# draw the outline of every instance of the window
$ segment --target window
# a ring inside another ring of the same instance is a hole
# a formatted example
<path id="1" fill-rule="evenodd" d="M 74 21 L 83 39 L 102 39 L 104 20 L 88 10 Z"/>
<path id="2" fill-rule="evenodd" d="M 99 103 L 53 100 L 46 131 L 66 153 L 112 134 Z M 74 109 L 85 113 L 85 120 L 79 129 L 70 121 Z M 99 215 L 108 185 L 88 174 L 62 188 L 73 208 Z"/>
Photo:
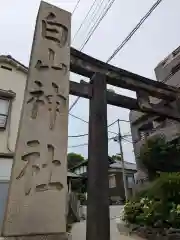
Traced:
<path id="1" fill-rule="evenodd" d="M 0 98 L 0 128 L 5 128 L 6 126 L 8 115 L 8 113 L 10 101 L 7 99 Z"/>
<path id="2" fill-rule="evenodd" d="M 127 178 L 128 188 L 132 188 L 134 184 L 134 177 L 132 176 L 127 176 Z"/>
<path id="3" fill-rule="evenodd" d="M 109 188 L 115 188 L 116 186 L 116 180 L 115 175 L 110 175 L 109 178 Z"/>

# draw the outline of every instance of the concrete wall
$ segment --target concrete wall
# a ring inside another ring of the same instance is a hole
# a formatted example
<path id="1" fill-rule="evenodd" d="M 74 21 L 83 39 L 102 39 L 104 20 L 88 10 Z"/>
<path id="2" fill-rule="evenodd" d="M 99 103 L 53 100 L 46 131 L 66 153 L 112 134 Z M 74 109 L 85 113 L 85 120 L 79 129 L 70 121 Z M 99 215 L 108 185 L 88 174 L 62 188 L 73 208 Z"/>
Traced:
<path id="1" fill-rule="evenodd" d="M 180 87 L 180 47 L 176 49 L 170 55 L 161 62 L 159 63 L 155 69 L 155 73 L 158 81 L 161 81 L 169 85 L 177 87 Z M 134 147 L 134 151 L 136 158 L 137 166 L 140 167 L 137 158 L 141 147 L 145 140 L 141 140 L 139 132 L 139 128 L 148 123 L 148 122 L 152 122 L 155 118 L 149 118 L 151 117 L 140 120 L 143 115 L 142 113 L 131 111 L 129 117 L 131 126 L 132 138 Z M 180 135 L 180 124 L 175 121 L 169 120 L 171 119 L 166 119 L 165 122 L 164 126 L 160 127 L 158 127 L 152 131 L 150 133 L 149 137 L 151 137 L 157 134 L 165 135 L 167 141 L 171 141 L 179 137 Z M 153 102 L 157 101 L 157 99 L 150 100 Z"/>
<path id="2" fill-rule="evenodd" d="M 17 69 L 9 64 L 0 62 L 0 89 L 5 90 L 11 90 L 17 94 L 12 102 L 12 106 L 9 112 L 8 120 L 7 122 L 6 129 L 4 130 L 0 130 L 0 153 L 7 153 L 11 151 L 14 152 L 18 129 L 21 111 L 23 102 L 26 79 L 27 75 L 23 72 Z M 1 68 L 2 65 L 8 67 L 12 69 L 12 71 L 7 70 L 3 68 Z"/>
<path id="3" fill-rule="evenodd" d="M 13 160 L 12 158 L 7 158 L 9 159 L 5 158 L 0 158 L 0 181 L 9 181 L 11 173 L 12 164 Z"/>
<path id="4" fill-rule="evenodd" d="M 12 90 L 16 95 L 14 99 L 13 99 L 10 105 L 9 112 L 7 120 L 6 129 L 0 129 L 0 232 L 1 228 L 6 202 L 8 192 L 9 182 L 11 174 L 11 170 L 13 161 L 13 152 L 15 151 L 15 147 L 18 130 L 21 111 L 24 97 L 24 93 L 27 75 L 25 72 L 16 67 L 16 64 L 7 63 L 8 59 L 4 63 L 1 58 L 0 65 L 0 89 L 7 91 Z M 2 66 L 7 67 L 12 70 L 3 69 Z M 8 62 L 12 62 L 11 58 Z"/>

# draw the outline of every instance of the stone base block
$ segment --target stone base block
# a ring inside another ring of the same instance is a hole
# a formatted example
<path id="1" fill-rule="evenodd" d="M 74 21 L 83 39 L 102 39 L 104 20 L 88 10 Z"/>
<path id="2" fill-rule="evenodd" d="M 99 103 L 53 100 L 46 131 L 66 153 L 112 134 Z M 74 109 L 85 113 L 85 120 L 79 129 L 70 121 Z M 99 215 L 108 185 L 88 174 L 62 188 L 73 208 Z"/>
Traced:
<path id="1" fill-rule="evenodd" d="M 71 234 L 67 233 L 63 234 L 51 235 L 41 235 L 29 236 L 13 237 L 1 237 L 1 239 L 0 240 L 70 240 L 72 239 Z"/>

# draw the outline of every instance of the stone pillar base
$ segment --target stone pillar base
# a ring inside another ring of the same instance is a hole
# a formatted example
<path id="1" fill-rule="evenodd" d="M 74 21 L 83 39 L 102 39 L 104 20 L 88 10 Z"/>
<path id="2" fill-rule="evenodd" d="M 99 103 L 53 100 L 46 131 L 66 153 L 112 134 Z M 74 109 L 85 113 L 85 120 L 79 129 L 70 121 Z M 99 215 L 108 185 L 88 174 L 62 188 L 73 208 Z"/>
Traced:
<path id="1" fill-rule="evenodd" d="M 63 234 L 46 235 L 42 235 L 28 236 L 22 236 L 20 237 L 21 236 L 15 237 L 1 237 L 0 240 L 2 239 L 3 240 L 71 240 L 72 238 L 70 233 L 65 233 Z"/>

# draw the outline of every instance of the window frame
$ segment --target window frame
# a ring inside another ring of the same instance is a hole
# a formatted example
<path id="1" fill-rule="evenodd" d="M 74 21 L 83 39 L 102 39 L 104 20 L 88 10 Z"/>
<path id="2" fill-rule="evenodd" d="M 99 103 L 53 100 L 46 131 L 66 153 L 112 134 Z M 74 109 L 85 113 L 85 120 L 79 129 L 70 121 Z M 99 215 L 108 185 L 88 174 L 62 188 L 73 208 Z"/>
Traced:
<path id="1" fill-rule="evenodd" d="M 4 96 L 3 97 L 0 93 L 0 101 L 3 100 L 7 101 L 8 103 L 8 105 L 7 114 L 4 114 L 0 113 L 0 116 L 5 116 L 6 117 L 5 122 L 3 126 L 0 125 L 0 131 L 4 131 L 6 128 L 9 114 L 10 110 L 10 107 L 12 99 Z"/>
<path id="2" fill-rule="evenodd" d="M 127 186 L 128 184 L 128 189 L 132 189 L 135 183 L 134 175 L 132 174 L 127 174 L 126 176 Z M 131 179 L 132 180 L 131 184 L 128 179 Z"/>
<path id="3" fill-rule="evenodd" d="M 109 174 L 109 188 L 111 189 L 116 188 L 116 184 L 117 186 L 116 182 L 116 178 L 115 174 L 111 174 L 110 176 Z"/>

